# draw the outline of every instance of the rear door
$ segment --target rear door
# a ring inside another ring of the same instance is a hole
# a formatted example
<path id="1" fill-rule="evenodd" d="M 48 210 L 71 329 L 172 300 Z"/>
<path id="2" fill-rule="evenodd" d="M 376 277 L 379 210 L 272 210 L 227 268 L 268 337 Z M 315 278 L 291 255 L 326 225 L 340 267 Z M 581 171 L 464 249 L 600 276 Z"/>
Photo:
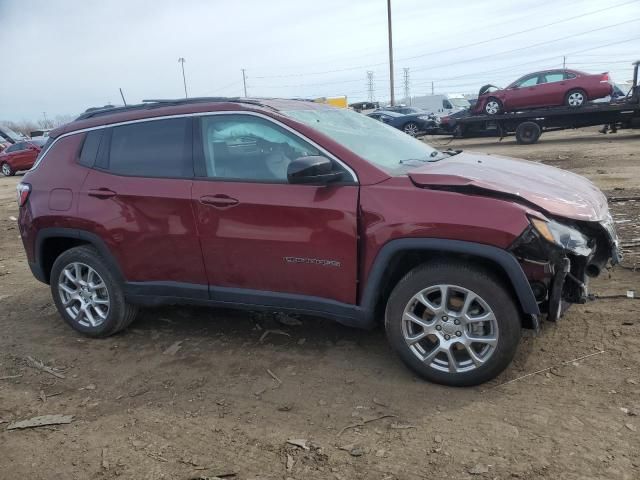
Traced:
<path id="1" fill-rule="evenodd" d="M 136 292 L 143 293 L 208 298 L 207 282 L 197 236 L 191 200 L 191 191 L 193 180 L 192 141 L 192 117 L 141 121 L 91 132 L 86 137 L 80 163 L 93 167 L 82 186 L 79 207 L 80 216 L 87 221 L 87 227 L 103 239 L 116 257 L 126 279 L 133 284 Z M 90 158 L 97 148 L 97 159 Z"/>
<path id="2" fill-rule="evenodd" d="M 264 295 L 282 298 L 287 294 L 296 294 L 353 304 L 356 300 L 357 234 L 357 210 L 358 188 L 355 175 L 334 159 L 334 168 L 343 171 L 344 182 L 325 186 L 289 184 L 287 180 L 287 166 L 293 159 L 303 156 L 328 154 L 284 125 L 258 113 L 220 113 L 199 118 L 194 149 L 197 179 L 193 187 L 193 201 L 197 218 L 198 232 L 213 299 L 226 299 L 230 293 Z"/>
<path id="3" fill-rule="evenodd" d="M 559 70 L 560 71 L 552 71 L 541 74 L 538 87 L 538 105 L 543 106 L 561 106 L 564 102 L 564 97 L 567 90 L 566 84 L 565 73 Z"/>

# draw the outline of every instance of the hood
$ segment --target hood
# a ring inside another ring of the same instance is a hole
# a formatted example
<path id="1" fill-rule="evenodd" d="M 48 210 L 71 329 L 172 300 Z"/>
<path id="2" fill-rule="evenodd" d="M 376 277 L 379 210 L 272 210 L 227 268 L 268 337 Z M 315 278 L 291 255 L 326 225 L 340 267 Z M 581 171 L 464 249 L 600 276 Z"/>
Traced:
<path id="1" fill-rule="evenodd" d="M 498 195 L 507 195 L 513 198 L 521 198 L 524 203 L 533 204 L 550 215 L 583 221 L 602 221 L 608 217 L 608 208 L 606 198 L 598 188 L 586 178 L 564 170 L 530 161 L 494 155 L 471 153 L 461 153 L 455 156 L 431 163 L 409 171 L 408 175 L 417 186 L 428 188 L 437 188 L 460 191 L 471 190 L 491 196 L 493 191 Z"/>

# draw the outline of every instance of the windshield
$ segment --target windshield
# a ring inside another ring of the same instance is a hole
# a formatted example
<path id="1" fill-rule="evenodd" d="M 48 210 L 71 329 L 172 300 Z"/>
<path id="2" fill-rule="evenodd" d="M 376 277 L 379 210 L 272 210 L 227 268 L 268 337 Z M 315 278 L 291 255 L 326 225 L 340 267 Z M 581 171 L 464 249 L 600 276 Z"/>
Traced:
<path id="1" fill-rule="evenodd" d="M 468 100 L 464 98 L 460 97 L 455 97 L 453 98 L 449 98 L 450 103 L 454 106 L 456 107 L 463 108 L 469 108 L 470 104 Z"/>
<path id="2" fill-rule="evenodd" d="M 341 109 L 316 109 L 312 110 L 290 110 L 283 113 L 319 131 L 347 148 L 362 158 L 376 165 L 389 173 L 398 173 L 406 169 L 408 165 L 427 161 L 438 160 L 444 157 L 441 153 L 422 142 L 394 128 L 361 114 L 352 111 Z"/>

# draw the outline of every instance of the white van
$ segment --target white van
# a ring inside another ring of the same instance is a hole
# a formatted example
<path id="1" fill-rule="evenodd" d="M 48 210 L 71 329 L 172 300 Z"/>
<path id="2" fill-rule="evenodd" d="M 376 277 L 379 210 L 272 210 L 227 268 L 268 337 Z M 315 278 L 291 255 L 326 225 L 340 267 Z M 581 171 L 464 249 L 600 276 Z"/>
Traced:
<path id="1" fill-rule="evenodd" d="M 448 115 L 462 110 L 467 109 L 471 106 L 470 102 L 461 94 L 437 94 L 435 95 L 430 95 L 414 97 L 412 96 L 410 106 L 420 108 L 428 112 L 437 114 L 439 116 Z"/>

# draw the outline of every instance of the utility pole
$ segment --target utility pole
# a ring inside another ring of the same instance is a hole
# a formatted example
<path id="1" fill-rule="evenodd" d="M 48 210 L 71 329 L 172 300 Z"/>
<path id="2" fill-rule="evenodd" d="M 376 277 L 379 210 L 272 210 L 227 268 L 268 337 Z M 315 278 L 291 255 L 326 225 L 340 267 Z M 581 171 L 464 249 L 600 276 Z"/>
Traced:
<path id="1" fill-rule="evenodd" d="M 185 98 L 188 98 L 187 88 L 186 81 L 184 66 L 185 61 L 186 61 L 184 57 L 180 57 L 178 60 L 178 61 L 181 65 L 182 69 L 183 83 L 184 86 Z"/>
<path id="2" fill-rule="evenodd" d="M 374 92 L 374 72 L 372 71 L 367 71 L 367 80 L 368 98 L 369 102 L 373 102 L 375 97 Z"/>
<path id="3" fill-rule="evenodd" d="M 244 68 L 240 70 L 242 71 L 243 86 L 244 92 L 244 96 L 246 99 L 247 95 L 246 76 L 246 73 Z"/>
<path id="4" fill-rule="evenodd" d="M 434 95 L 434 83 L 435 82 L 431 81 L 431 95 Z"/>
<path id="5" fill-rule="evenodd" d="M 566 56 L 563 56 L 563 70 L 567 69 L 566 68 Z"/>
<path id="6" fill-rule="evenodd" d="M 388 33 L 389 55 L 389 64 L 390 86 L 390 102 L 391 106 L 395 105 L 394 80 L 393 54 L 392 33 L 391 5 L 391 0 L 387 0 L 388 26 Z"/>
<path id="7" fill-rule="evenodd" d="M 122 88 L 119 88 L 120 94 L 122 99 L 125 106 L 127 106 L 127 102 L 126 101 L 123 93 Z"/>
<path id="8" fill-rule="evenodd" d="M 403 68 L 404 82 L 404 101 L 411 105 L 410 88 L 409 72 L 409 68 L 404 67 L 406 68 Z"/>
<path id="9" fill-rule="evenodd" d="M 43 111 L 43 117 L 44 121 L 43 128 L 51 128 L 52 126 L 49 122 L 48 118 L 47 117 L 46 112 Z"/>

